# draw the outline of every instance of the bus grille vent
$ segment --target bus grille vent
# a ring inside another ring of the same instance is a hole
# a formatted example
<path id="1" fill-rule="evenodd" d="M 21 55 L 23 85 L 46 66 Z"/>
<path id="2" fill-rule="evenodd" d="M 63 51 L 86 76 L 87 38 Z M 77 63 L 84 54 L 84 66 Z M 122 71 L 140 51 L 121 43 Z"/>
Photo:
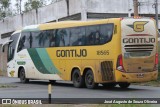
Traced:
<path id="1" fill-rule="evenodd" d="M 103 61 L 105 62 L 101 62 L 101 71 L 102 77 L 102 81 L 109 81 L 114 79 L 113 74 L 113 62 L 111 61 Z"/>
<path id="2" fill-rule="evenodd" d="M 125 45 L 125 48 L 126 52 L 148 52 L 153 51 L 154 47 L 154 45 L 150 44 L 142 44 L 140 45 Z"/>

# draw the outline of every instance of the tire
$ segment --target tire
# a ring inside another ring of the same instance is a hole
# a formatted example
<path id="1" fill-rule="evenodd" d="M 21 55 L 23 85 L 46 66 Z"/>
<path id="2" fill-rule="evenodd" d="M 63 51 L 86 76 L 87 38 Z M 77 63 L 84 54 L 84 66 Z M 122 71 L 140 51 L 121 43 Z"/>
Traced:
<path id="1" fill-rule="evenodd" d="M 72 77 L 72 79 L 74 87 L 79 88 L 85 87 L 84 86 L 84 78 L 85 77 L 81 76 L 80 71 L 79 69 L 75 69 L 73 72 Z"/>
<path id="2" fill-rule="evenodd" d="M 56 80 L 50 80 L 48 81 L 52 84 L 55 84 L 56 82 Z"/>
<path id="3" fill-rule="evenodd" d="M 98 84 L 96 83 L 95 83 L 94 79 L 94 75 L 92 71 L 92 70 L 89 69 L 86 73 L 85 76 L 85 84 L 87 88 L 92 89 L 97 88 Z"/>
<path id="4" fill-rule="evenodd" d="M 114 83 L 103 83 L 103 85 L 102 83 L 103 87 L 108 88 L 113 88 L 118 84 Z"/>
<path id="5" fill-rule="evenodd" d="M 119 86 L 124 89 L 129 87 L 130 85 L 130 83 L 119 83 Z"/>
<path id="6" fill-rule="evenodd" d="M 29 81 L 30 80 L 26 78 L 25 71 L 23 67 L 20 71 L 20 76 L 19 74 L 20 78 L 20 82 L 23 83 L 28 83 Z"/>

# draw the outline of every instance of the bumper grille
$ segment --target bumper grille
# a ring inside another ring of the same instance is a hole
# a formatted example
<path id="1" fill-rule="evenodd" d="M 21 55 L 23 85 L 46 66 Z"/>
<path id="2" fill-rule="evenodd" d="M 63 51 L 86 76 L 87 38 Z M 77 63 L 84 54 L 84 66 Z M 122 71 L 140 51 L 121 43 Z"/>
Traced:
<path id="1" fill-rule="evenodd" d="M 150 44 L 143 44 L 141 45 L 125 45 L 125 51 L 128 52 L 149 52 L 153 51 L 154 47 L 154 45 Z"/>
<path id="2" fill-rule="evenodd" d="M 102 77 L 102 81 L 109 81 L 114 79 L 113 72 L 113 62 L 111 61 L 103 61 L 105 62 L 101 62 L 101 71 Z"/>

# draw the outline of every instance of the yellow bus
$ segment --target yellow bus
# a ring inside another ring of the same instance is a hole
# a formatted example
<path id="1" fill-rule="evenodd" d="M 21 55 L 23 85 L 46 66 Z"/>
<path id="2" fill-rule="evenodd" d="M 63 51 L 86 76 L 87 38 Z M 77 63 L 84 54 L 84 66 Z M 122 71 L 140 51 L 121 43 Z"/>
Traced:
<path id="1" fill-rule="evenodd" d="M 8 58 L 7 71 L 9 77 L 18 77 L 22 83 L 26 83 L 33 79 L 44 79 L 49 80 L 54 83 L 56 80 L 73 81 L 73 85 L 78 88 L 82 87 L 93 88 L 97 87 L 98 84 L 101 84 L 105 87 L 114 87 L 118 85 L 122 88 L 129 88 L 130 83 L 137 82 L 144 82 L 154 80 L 156 80 L 158 75 L 158 58 L 157 43 L 158 32 L 157 32 L 154 19 L 148 18 L 112 18 L 108 19 L 89 21 L 68 21 L 35 25 L 27 26 L 20 30 L 14 32 L 8 42 Z"/>

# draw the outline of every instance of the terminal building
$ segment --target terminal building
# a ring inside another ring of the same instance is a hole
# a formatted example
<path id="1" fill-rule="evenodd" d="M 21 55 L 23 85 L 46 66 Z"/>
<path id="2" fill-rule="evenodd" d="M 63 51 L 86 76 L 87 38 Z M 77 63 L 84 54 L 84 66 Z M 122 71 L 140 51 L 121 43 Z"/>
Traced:
<path id="1" fill-rule="evenodd" d="M 35 10 L 32 10 L 29 12 L 21 14 L 11 17 L 7 17 L 0 21 L 0 49 L 1 51 L 3 43 L 5 43 L 9 38 L 12 33 L 16 30 L 20 29 L 25 26 L 30 25 L 53 22 L 68 20 L 91 20 L 108 18 L 123 17 L 129 17 L 133 16 L 133 10 L 134 12 L 133 5 L 133 0 L 56 0 L 56 2 L 47 6 L 39 8 Z M 153 0 L 137 0 L 139 1 L 138 5 L 139 16 L 146 17 L 155 17 L 155 1 Z M 0 67 L 0 71 L 5 72 L 7 67 L 7 46 L 5 47 L 5 51 L 3 54 L 0 50 Z M 158 9 L 159 11 L 160 14 L 160 5 Z"/>

